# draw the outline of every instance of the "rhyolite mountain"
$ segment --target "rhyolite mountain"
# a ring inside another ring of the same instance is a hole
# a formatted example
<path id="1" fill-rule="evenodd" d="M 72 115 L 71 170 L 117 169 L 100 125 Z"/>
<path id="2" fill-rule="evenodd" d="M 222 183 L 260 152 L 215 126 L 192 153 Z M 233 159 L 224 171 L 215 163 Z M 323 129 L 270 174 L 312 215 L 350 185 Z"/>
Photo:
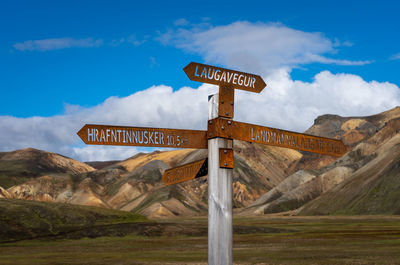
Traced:
<path id="1" fill-rule="evenodd" d="M 30 148 L 26 148 L 26 149 L 9 152 L 0 152 L 0 186 L 6 188 L 23 183 L 30 180 L 33 180 L 41 176 L 45 176 L 46 174 L 50 174 L 60 176 L 75 175 L 92 171 L 95 169 L 85 163 L 80 162 L 70 158 L 57 154 Z"/>
<path id="2" fill-rule="evenodd" d="M 69 169 L 55 169 L 53 173 L 47 170 L 41 172 L 39 168 L 25 168 L 23 178 L 20 183 L 11 186 L 2 184 L 4 188 L 0 190 L 0 197 L 45 201 L 60 202 L 117 209 L 139 213 L 151 217 L 163 217 L 203 215 L 207 213 L 207 177 L 201 178 L 175 185 L 165 186 L 161 180 L 162 173 L 168 168 L 202 159 L 207 156 L 207 150 L 182 149 L 171 151 L 146 153 L 140 153 L 128 159 L 111 164 L 96 170 L 89 166 L 82 167 L 80 171 Z M 235 165 L 233 186 L 234 192 L 234 207 L 239 208 L 247 206 L 260 196 L 280 183 L 289 173 L 294 163 L 300 159 L 302 155 L 294 150 L 269 147 L 242 142 L 237 142 L 234 147 L 235 153 Z M 24 161 L 30 165 L 46 152 L 32 149 L 14 151 L 26 157 Z M 3 172 L 5 177 L 13 178 L 12 171 Z M 14 159 L 7 162 L 17 164 L 21 163 L 19 157 Z M 52 157 L 57 154 L 47 153 Z M 33 176 L 29 175 L 30 169 Z M 65 159 L 61 155 L 59 159 Z"/>
<path id="3" fill-rule="evenodd" d="M 243 210 L 240 214 L 265 214 L 292 211 L 292 214 L 308 215 L 367 214 L 400 214 L 400 208 L 400 123 L 400 107 L 376 115 L 365 117 L 342 117 L 334 115 L 325 115 L 317 118 L 312 127 L 308 129 L 306 133 L 329 137 L 340 138 L 348 147 L 348 152 L 342 157 L 338 159 L 309 154 L 304 154 L 295 166 L 298 170 Z"/>
<path id="4" fill-rule="evenodd" d="M 310 215 L 321 214 L 399 214 L 400 189 L 400 107 L 376 115 L 363 117 L 342 117 L 335 115 L 324 115 L 316 118 L 313 125 L 305 133 L 332 138 L 341 139 L 349 149 L 343 157 L 339 158 L 238 141 L 234 141 L 235 163 L 233 178 L 233 203 L 236 214 L 247 215 L 277 213 Z M 101 162 L 85 164 L 53 153 L 31 149 L 26 149 L 0 154 L 0 197 L 59 202 L 118 209 L 142 214 L 151 218 L 202 215 L 207 214 L 207 177 L 201 178 L 175 185 L 165 186 L 161 180 L 162 173 L 168 168 L 205 158 L 207 154 L 206 150 L 186 149 L 138 154 L 123 161 Z"/>

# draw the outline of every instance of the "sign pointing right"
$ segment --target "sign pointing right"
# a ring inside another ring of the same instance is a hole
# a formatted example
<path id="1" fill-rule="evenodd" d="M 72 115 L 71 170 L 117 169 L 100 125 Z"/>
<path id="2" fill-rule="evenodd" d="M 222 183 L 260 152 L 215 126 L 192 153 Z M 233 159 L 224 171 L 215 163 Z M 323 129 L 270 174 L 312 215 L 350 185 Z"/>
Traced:
<path id="1" fill-rule="evenodd" d="M 219 137 L 256 143 L 281 147 L 310 152 L 334 156 L 341 156 L 348 151 L 342 141 L 335 139 L 322 137 L 294 132 L 268 127 L 234 121 L 222 118 L 216 118 L 209 121 L 208 128 L 208 139 L 212 138 Z"/>

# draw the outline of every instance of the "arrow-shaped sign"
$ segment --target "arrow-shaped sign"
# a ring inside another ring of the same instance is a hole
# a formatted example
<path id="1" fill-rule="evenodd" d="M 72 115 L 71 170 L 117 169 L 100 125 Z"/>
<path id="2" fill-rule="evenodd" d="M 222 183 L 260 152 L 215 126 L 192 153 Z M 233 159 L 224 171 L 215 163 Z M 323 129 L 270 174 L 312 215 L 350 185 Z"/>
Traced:
<path id="1" fill-rule="evenodd" d="M 207 159 L 203 159 L 198 161 L 190 163 L 180 166 L 169 169 L 165 171 L 162 177 L 162 181 L 163 181 L 165 185 L 169 185 L 178 183 L 182 182 L 207 175 L 208 173 L 208 164 Z"/>
<path id="2" fill-rule="evenodd" d="M 186 130 L 176 129 L 154 128 L 132 127 L 86 124 L 77 134 L 86 144 L 103 145 L 141 146 L 152 147 L 188 148 L 207 149 L 207 132 L 198 130 Z"/>
<path id="3" fill-rule="evenodd" d="M 234 88 L 240 89 L 253 92 L 260 93 L 266 86 L 264 80 L 258 75 L 251 74 L 227 69 L 203 64 L 191 62 L 183 69 L 191 81 L 195 81 L 217 85 L 228 85 Z"/>
<path id="4" fill-rule="evenodd" d="M 252 124 L 244 123 L 222 118 L 217 118 L 210 121 L 208 125 L 208 137 L 211 138 L 219 137 L 245 141 L 293 149 L 334 156 L 341 156 L 347 152 L 347 148 L 340 140 L 293 132 L 262 126 Z"/>

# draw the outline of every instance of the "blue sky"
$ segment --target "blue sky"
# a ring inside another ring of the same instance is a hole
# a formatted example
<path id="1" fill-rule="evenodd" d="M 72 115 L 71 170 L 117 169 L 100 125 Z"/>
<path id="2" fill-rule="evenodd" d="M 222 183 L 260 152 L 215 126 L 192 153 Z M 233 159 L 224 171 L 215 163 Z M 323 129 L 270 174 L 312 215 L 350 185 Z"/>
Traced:
<path id="1" fill-rule="evenodd" d="M 0 139 L 0 152 L 30 146 L 61 153 L 83 160 L 110 159 L 130 155 L 142 149 L 129 148 L 85 147 L 74 134 L 81 125 L 91 122 L 110 124 L 202 128 L 206 114 L 206 95 L 215 91 L 213 87 L 190 81 L 181 69 L 191 61 L 212 64 L 262 75 L 270 86 L 258 97 L 244 93 L 237 93 L 237 117 L 245 121 L 296 130 L 305 130 L 317 116 L 328 112 L 347 116 L 372 114 L 398 105 L 400 98 L 398 90 L 400 83 L 400 22 L 399 1 L 138 1 L 1 1 L 0 6 L 0 88 L 2 93 L 0 104 L 0 126 L 4 132 Z M 174 100 L 184 106 L 188 97 L 188 109 L 166 101 Z M 328 103 L 313 103 L 321 100 L 317 97 L 332 98 Z M 243 101 L 261 103 L 255 109 Z M 191 110 L 197 99 L 201 102 L 196 111 Z M 190 112 L 196 113 L 190 122 L 185 119 Z M 300 111 L 305 115 L 293 118 Z"/>

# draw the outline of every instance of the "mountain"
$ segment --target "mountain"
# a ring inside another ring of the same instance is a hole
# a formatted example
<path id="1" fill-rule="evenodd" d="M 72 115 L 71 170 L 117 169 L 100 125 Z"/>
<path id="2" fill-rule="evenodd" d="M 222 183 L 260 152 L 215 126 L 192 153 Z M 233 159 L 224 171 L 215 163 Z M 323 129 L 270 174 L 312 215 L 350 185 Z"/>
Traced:
<path id="1" fill-rule="evenodd" d="M 112 208 L 141 213 L 149 217 L 170 217 L 184 215 L 203 215 L 207 213 L 207 177 L 169 186 L 165 186 L 161 181 L 161 176 L 165 169 L 202 159 L 207 156 L 207 150 L 199 150 L 185 149 L 165 152 L 155 152 L 148 154 L 139 154 L 126 160 L 103 169 L 89 174 L 91 179 L 105 187 L 102 197 Z M 235 207 L 242 207 L 249 204 L 262 194 L 282 181 L 288 173 L 288 167 L 302 156 L 298 151 L 286 150 L 279 152 L 275 149 L 236 141 L 234 147 L 235 155 L 235 168 L 233 176 L 234 202 Z M 264 176 L 268 173 L 269 177 Z"/>
<path id="2" fill-rule="evenodd" d="M 324 115 L 317 118 L 305 133 L 334 138 L 342 139 L 349 151 L 341 158 L 320 155 L 293 150 L 238 141 L 234 141 L 235 167 L 233 173 L 233 205 L 236 214 L 248 215 L 277 213 L 311 215 L 316 214 L 398 214 L 400 158 L 400 107 L 376 115 L 363 117 L 343 117 L 335 115 Z M 0 153 L 0 198 L 13 198 L 30 200 L 67 203 L 115 209 L 142 214 L 150 218 L 207 215 L 207 176 L 171 186 L 165 186 L 160 179 L 166 169 L 198 160 L 207 158 L 207 150 L 181 149 L 170 151 L 157 151 L 150 153 L 140 153 L 123 161 L 95 162 L 90 165 L 56 154 L 30 148 L 11 152 Z"/>
<path id="3" fill-rule="evenodd" d="M 295 173 L 289 176 L 281 183 L 258 199 L 241 212 L 244 214 L 264 214 L 291 211 L 295 214 L 307 215 L 324 214 L 398 214 L 400 207 L 397 202 L 400 198 L 400 172 L 399 168 L 400 162 L 400 108 L 398 107 L 377 115 L 362 117 L 342 117 L 335 115 L 325 115 L 317 118 L 312 126 L 306 133 L 341 139 L 348 147 L 349 152 L 339 159 L 331 158 L 327 159 L 317 155 L 305 154 L 297 163 L 294 168 Z"/>
<path id="4" fill-rule="evenodd" d="M 96 170 L 105 168 L 106 167 L 110 166 L 119 162 L 121 162 L 118 160 L 114 160 L 110 161 L 98 161 L 84 162 L 88 165 L 96 169 Z"/>
<path id="5" fill-rule="evenodd" d="M 389 121 L 380 131 L 366 141 L 356 146 L 350 154 L 353 161 L 356 160 L 359 166 L 353 173 L 342 182 L 325 192 L 318 198 L 305 205 L 300 211 L 301 215 L 330 214 L 346 214 L 350 215 L 367 214 L 400 214 L 400 206 L 399 202 L 400 196 L 400 119 L 398 118 Z"/>
<path id="6" fill-rule="evenodd" d="M 182 149 L 171 151 L 146 153 L 140 153 L 123 161 L 116 162 L 104 167 L 104 163 L 98 163 L 100 169 L 95 169 L 85 164 L 75 161 L 77 165 L 82 165 L 82 170 L 63 169 L 55 168 L 53 170 L 42 167 L 40 163 L 30 163 L 31 167 L 25 172 L 28 177 L 16 185 L 0 190 L 0 197 L 55 202 L 63 202 L 75 204 L 117 209 L 139 213 L 152 218 L 165 217 L 202 215 L 207 214 L 207 177 L 169 186 L 165 186 L 161 181 L 161 177 L 165 169 L 202 159 L 207 156 L 207 150 Z M 234 202 L 234 207 L 239 208 L 248 205 L 260 196 L 281 182 L 290 173 L 290 168 L 302 155 L 294 150 L 275 148 L 248 143 L 235 141 L 234 149 L 235 155 L 235 168 L 233 176 Z M 48 152 L 31 149 L 25 149 L 3 154 L 8 156 L 12 153 L 23 153 L 40 154 L 40 157 L 45 157 Z M 53 162 L 57 158 L 63 161 L 66 157 L 59 156 L 55 158 L 53 153 L 48 153 L 47 157 L 51 157 Z M 36 159 L 34 155 L 30 155 L 30 161 Z M 19 160 L 11 160 L 18 164 Z"/>
<path id="7" fill-rule="evenodd" d="M 95 169 L 86 164 L 61 155 L 31 148 L 26 148 L 26 149 L 9 152 L 0 152 L 0 186 L 4 188 L 8 188 L 45 175 L 48 174 L 56 174 L 61 175 L 66 174 L 71 175 L 89 172 L 95 170 Z"/>

